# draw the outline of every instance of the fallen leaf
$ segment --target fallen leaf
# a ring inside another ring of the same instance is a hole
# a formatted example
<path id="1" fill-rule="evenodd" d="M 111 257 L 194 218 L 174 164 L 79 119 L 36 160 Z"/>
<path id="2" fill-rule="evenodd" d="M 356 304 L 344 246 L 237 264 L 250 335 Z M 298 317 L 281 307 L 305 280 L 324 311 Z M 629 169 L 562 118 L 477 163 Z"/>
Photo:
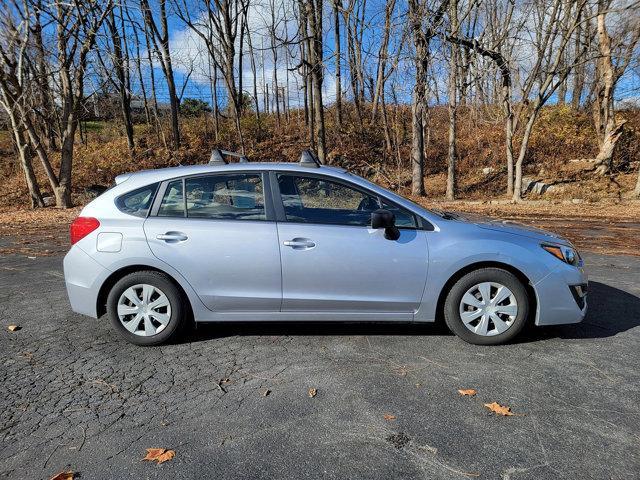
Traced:
<path id="1" fill-rule="evenodd" d="M 175 451 L 162 448 L 147 448 L 147 453 L 143 460 L 151 461 L 155 461 L 159 464 L 163 463 L 172 459 L 175 457 Z"/>
<path id="2" fill-rule="evenodd" d="M 494 402 L 492 403 L 484 404 L 484 406 L 494 413 L 505 416 L 513 416 L 514 414 L 515 413 L 511 412 L 511 408 L 507 406 L 503 406 L 497 403 L 498 402 Z"/>
<path id="3" fill-rule="evenodd" d="M 458 389 L 459 394 L 462 396 L 475 396 L 477 392 L 475 389 Z"/>
<path id="4" fill-rule="evenodd" d="M 17 325 L 10 325 L 9 324 L 8 329 L 10 332 L 14 332 L 19 330 L 23 327 L 21 327 Z"/>
<path id="5" fill-rule="evenodd" d="M 75 474 L 71 471 L 63 471 L 53 476 L 50 480 L 73 480 Z"/>
<path id="6" fill-rule="evenodd" d="M 384 414 L 383 418 L 388 421 L 395 420 L 397 416 L 390 414 L 386 413 L 388 414 Z"/>
<path id="7" fill-rule="evenodd" d="M 317 394 L 317 389 L 315 388 L 309 388 L 308 393 L 309 397 L 312 398 L 316 396 Z"/>
<path id="8" fill-rule="evenodd" d="M 261 395 L 264 397 L 266 397 L 272 392 L 268 389 L 264 389 L 261 393 Z"/>

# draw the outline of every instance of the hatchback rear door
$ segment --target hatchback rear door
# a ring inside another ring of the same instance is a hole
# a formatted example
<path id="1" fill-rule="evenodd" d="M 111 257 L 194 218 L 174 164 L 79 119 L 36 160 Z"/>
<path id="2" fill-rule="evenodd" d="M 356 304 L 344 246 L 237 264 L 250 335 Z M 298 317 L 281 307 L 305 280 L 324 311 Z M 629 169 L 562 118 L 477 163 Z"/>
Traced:
<path id="1" fill-rule="evenodd" d="M 228 172 L 181 178 L 163 183 L 151 212 L 144 225 L 145 235 L 154 255 L 180 272 L 191 285 L 207 308 L 217 312 L 237 312 L 250 311 L 279 312 L 281 302 L 281 277 L 277 230 L 269 193 L 265 193 L 263 172 Z"/>

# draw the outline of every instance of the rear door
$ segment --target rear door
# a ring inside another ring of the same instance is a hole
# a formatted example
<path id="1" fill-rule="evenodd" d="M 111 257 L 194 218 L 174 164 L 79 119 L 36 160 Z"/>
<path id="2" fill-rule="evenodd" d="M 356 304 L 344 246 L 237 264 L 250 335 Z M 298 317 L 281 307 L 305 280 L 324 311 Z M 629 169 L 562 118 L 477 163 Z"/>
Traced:
<path id="1" fill-rule="evenodd" d="M 279 218 L 278 229 L 282 262 L 283 296 L 282 311 L 329 312 L 351 314 L 376 313 L 399 319 L 410 320 L 421 302 L 427 276 L 428 256 L 426 232 L 419 228 L 416 217 L 410 212 L 385 202 L 377 196 L 345 182 L 319 175 L 282 172 L 276 174 L 273 183 L 278 186 L 273 195 L 281 200 L 275 203 Z M 370 229 L 371 212 L 381 207 L 393 210 L 402 234 L 397 241 L 386 240 L 383 230 Z"/>
<path id="2" fill-rule="evenodd" d="M 281 276 L 277 229 L 269 194 L 265 195 L 263 172 L 241 173 L 232 172 L 176 179 L 163 184 L 151 213 L 144 225 L 147 240 L 154 255 L 180 272 L 188 281 L 208 308 L 217 312 L 232 312 L 254 311 L 279 312 L 281 300 Z"/>

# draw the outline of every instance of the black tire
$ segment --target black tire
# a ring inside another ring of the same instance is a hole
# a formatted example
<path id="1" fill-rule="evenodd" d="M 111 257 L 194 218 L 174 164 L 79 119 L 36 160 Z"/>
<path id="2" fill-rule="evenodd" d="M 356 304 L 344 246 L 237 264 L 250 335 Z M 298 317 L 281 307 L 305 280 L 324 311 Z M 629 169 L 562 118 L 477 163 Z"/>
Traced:
<path id="1" fill-rule="evenodd" d="M 521 281 L 514 274 L 499 268 L 482 268 L 466 274 L 453 285 L 447 295 L 444 307 L 444 315 L 446 323 L 450 330 L 460 338 L 469 343 L 479 345 L 497 345 L 505 343 L 511 340 L 520 333 L 527 321 L 529 312 L 529 300 L 527 290 Z M 472 287 L 483 282 L 497 282 L 507 287 L 514 294 L 518 307 L 516 317 L 510 327 L 504 332 L 491 336 L 484 336 L 470 331 L 464 324 L 460 315 L 460 305 L 463 295 Z"/>
<path id="2" fill-rule="evenodd" d="M 155 271 L 140 271 L 131 273 L 123 277 L 111 288 L 107 300 L 107 313 L 114 327 L 122 337 L 131 343 L 142 346 L 150 346 L 165 343 L 182 329 L 186 322 L 186 316 L 188 309 L 182 293 L 169 276 L 163 273 Z M 128 331 L 120 321 L 117 312 L 119 298 L 128 288 L 140 284 L 148 284 L 161 290 L 168 298 L 171 310 L 170 319 L 164 329 L 155 335 L 147 336 L 141 336 Z"/>

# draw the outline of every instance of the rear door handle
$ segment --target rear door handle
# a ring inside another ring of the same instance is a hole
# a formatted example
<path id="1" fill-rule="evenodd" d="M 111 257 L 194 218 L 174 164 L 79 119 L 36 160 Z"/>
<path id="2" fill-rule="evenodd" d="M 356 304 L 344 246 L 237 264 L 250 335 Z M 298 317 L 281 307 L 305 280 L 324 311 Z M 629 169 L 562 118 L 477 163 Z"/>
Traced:
<path id="1" fill-rule="evenodd" d="M 162 240 L 169 243 L 173 243 L 177 242 L 186 241 L 188 238 L 188 236 L 180 232 L 167 232 L 164 234 L 158 234 L 156 238 L 159 240 Z"/>
<path id="2" fill-rule="evenodd" d="M 294 239 L 283 242 L 283 245 L 290 247 L 294 249 L 310 249 L 316 246 L 315 242 L 305 238 L 294 238 Z"/>

